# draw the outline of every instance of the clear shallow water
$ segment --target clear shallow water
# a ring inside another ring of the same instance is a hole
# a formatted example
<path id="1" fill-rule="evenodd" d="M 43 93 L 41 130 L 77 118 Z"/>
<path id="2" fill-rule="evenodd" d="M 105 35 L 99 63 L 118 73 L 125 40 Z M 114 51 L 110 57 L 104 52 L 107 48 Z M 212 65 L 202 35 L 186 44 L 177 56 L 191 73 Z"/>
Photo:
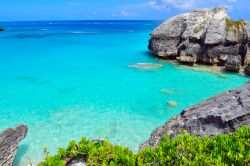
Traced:
<path id="1" fill-rule="evenodd" d="M 160 22 L 152 21 L 67 21 L 63 22 L 22 22 L 0 23 L 7 30 L 0 35 L 0 130 L 23 122 L 29 126 L 29 132 L 25 140 L 21 143 L 15 165 L 27 165 L 30 161 L 34 164 L 43 159 L 43 147 L 46 143 L 51 155 L 59 148 L 66 146 L 71 139 L 79 140 L 82 136 L 93 137 L 103 137 L 108 139 L 113 143 L 124 145 L 136 151 L 140 143 L 146 140 L 154 129 L 164 123 L 173 116 L 181 112 L 183 108 L 197 103 L 216 94 L 244 84 L 249 79 L 243 76 L 226 73 L 219 74 L 189 70 L 177 65 L 164 62 L 151 57 L 147 53 L 147 45 L 149 34 Z M 128 65 L 137 63 L 159 63 L 164 66 L 159 69 L 146 71 L 129 68 Z M 167 105 L 168 101 L 178 101 L 178 107 L 172 108 Z"/>

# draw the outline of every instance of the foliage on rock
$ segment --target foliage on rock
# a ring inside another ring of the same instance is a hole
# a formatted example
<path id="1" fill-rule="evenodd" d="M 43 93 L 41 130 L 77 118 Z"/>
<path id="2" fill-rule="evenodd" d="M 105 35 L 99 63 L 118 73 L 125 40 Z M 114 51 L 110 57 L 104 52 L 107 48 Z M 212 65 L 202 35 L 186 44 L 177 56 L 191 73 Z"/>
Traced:
<path id="1" fill-rule="evenodd" d="M 241 20 L 235 20 L 228 18 L 226 18 L 226 23 L 227 27 L 226 32 L 227 32 L 233 28 L 234 26 L 237 30 L 244 29 L 244 26 L 248 25 L 247 24 L 244 20 L 240 19 Z"/>

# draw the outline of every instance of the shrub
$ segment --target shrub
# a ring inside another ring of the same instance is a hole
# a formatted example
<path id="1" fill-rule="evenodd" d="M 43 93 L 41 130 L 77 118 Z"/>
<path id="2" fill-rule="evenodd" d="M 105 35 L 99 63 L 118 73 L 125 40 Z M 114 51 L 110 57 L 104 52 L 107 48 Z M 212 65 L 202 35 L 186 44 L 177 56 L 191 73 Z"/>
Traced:
<path id="1" fill-rule="evenodd" d="M 60 148 L 58 152 L 55 156 L 48 156 L 43 163 L 39 164 L 39 166 L 55 166 L 66 165 L 69 159 L 82 159 L 86 161 L 88 165 L 104 165 L 102 166 L 111 165 L 131 166 L 156 165 L 248 165 L 250 162 L 250 127 L 244 126 L 238 129 L 235 133 L 223 134 L 209 138 L 208 136 L 201 139 L 196 136 L 194 136 L 187 134 L 183 134 L 171 140 L 167 135 L 157 147 L 153 149 L 149 147 L 141 151 L 137 154 L 135 154 L 129 149 L 117 145 L 113 146 L 108 142 L 92 142 L 84 138 L 78 143 L 72 140 L 66 149 Z"/>

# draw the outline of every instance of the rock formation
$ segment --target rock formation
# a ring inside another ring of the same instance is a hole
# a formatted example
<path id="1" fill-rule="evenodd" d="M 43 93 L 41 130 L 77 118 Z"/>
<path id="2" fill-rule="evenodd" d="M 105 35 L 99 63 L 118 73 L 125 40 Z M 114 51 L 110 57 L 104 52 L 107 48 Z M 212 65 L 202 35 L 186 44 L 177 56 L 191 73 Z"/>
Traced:
<path id="1" fill-rule="evenodd" d="M 217 135 L 223 133 L 233 132 L 244 124 L 248 125 L 250 128 L 250 82 L 247 85 L 231 90 L 209 99 L 199 104 L 193 106 L 189 108 L 183 110 L 181 114 L 176 116 L 162 126 L 158 128 L 152 133 L 150 138 L 144 143 L 139 147 L 142 149 L 148 146 L 154 147 L 159 144 L 167 133 L 170 137 L 174 137 L 181 133 L 184 129 L 189 133 L 202 137 L 206 135 L 211 136 Z"/>
<path id="2" fill-rule="evenodd" d="M 245 73 L 248 75 L 250 75 L 250 64 L 246 66 L 245 69 Z"/>
<path id="3" fill-rule="evenodd" d="M 151 38 L 149 42 L 149 48 L 157 57 L 175 59 L 180 62 L 190 64 L 199 63 L 213 65 L 225 66 L 226 71 L 227 70 L 238 72 L 250 63 L 250 22 L 242 20 L 234 21 L 227 14 L 227 9 L 223 7 L 218 7 L 211 9 L 196 9 L 189 13 L 181 14 L 169 19 L 162 24 L 151 33 Z"/>
<path id="4" fill-rule="evenodd" d="M 24 139 L 28 130 L 27 126 L 26 126 L 22 124 L 14 128 L 9 128 L 4 131 L 0 132 L 0 165 L 3 166 L 9 166 L 13 165 L 13 162 L 15 158 L 18 147 L 19 142 L 23 139 Z"/>

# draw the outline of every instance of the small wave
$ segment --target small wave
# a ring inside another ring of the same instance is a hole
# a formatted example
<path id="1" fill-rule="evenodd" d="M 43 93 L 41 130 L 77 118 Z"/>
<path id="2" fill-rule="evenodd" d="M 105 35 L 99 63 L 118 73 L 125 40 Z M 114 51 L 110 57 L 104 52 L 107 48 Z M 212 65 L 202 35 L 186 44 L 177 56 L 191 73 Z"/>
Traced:
<path id="1" fill-rule="evenodd" d="M 97 34 L 97 32 L 86 32 L 78 31 L 74 31 L 69 33 L 76 34 Z"/>

